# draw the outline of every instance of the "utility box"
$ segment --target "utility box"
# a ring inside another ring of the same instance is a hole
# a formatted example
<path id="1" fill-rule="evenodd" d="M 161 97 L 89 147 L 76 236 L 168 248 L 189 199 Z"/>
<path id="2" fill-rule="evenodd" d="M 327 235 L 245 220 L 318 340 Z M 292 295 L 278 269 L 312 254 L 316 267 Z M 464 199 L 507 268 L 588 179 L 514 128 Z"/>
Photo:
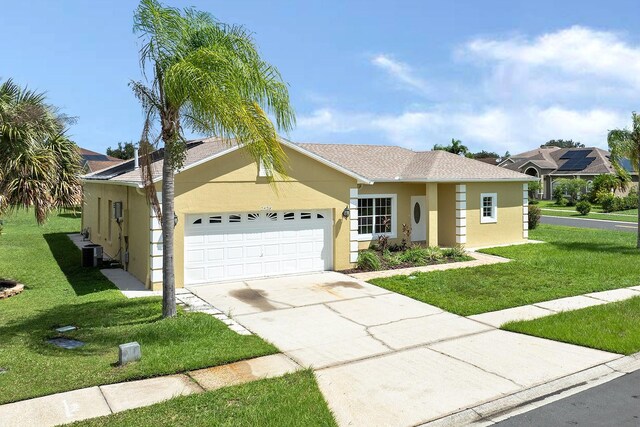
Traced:
<path id="1" fill-rule="evenodd" d="M 114 202 L 112 207 L 113 211 L 113 218 L 118 222 L 122 221 L 123 215 L 123 204 L 120 200 L 119 202 Z"/>
<path id="2" fill-rule="evenodd" d="M 102 266 L 103 258 L 103 248 L 101 245 L 93 244 L 83 246 L 81 254 L 81 267 L 98 267 Z"/>

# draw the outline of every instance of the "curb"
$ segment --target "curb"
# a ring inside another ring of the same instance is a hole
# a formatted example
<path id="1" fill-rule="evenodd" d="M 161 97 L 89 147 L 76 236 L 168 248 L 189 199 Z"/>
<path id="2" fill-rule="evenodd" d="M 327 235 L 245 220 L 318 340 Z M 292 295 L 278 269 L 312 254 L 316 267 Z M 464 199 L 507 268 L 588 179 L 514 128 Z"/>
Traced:
<path id="1" fill-rule="evenodd" d="M 640 369 L 640 352 L 629 356 L 624 356 L 609 362 L 592 367 L 546 383 L 537 385 L 494 400 L 461 410 L 439 418 L 417 425 L 421 427 L 449 427 L 475 424 L 480 425 L 490 425 L 574 394 L 599 385 Z"/>

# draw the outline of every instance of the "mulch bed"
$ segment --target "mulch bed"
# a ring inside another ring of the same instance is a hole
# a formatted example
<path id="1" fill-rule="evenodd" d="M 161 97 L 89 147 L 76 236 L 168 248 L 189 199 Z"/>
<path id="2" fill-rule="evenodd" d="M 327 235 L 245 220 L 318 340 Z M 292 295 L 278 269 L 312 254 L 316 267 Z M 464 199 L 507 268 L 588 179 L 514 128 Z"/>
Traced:
<path id="1" fill-rule="evenodd" d="M 384 264 L 380 270 L 367 270 L 356 268 L 338 271 L 341 273 L 346 274 L 352 274 L 376 271 L 394 270 L 408 268 L 420 267 L 433 265 L 450 263 L 464 261 L 459 259 L 453 258 L 444 258 L 442 259 L 422 264 L 406 263 L 399 264 L 394 266 Z"/>
<path id="2" fill-rule="evenodd" d="M 14 281 L 10 280 L 0 279 L 0 299 L 5 299 L 20 293 L 24 290 L 24 285 Z"/>

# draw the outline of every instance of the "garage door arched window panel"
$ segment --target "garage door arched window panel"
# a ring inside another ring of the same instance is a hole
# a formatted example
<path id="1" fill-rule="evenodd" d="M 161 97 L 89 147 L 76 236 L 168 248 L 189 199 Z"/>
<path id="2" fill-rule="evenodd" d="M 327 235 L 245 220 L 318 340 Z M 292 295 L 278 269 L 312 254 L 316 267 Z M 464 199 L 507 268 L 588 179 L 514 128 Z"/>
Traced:
<path id="1" fill-rule="evenodd" d="M 302 219 L 311 219 L 311 213 L 309 212 L 301 212 L 300 217 Z"/>
<path id="2" fill-rule="evenodd" d="M 194 220 L 193 223 L 195 225 L 202 224 L 202 218 L 198 218 Z"/>
<path id="3" fill-rule="evenodd" d="M 229 215 L 229 222 L 232 223 L 239 223 L 243 220 L 242 219 L 240 214 L 233 214 Z"/>
<path id="4" fill-rule="evenodd" d="M 218 224 L 222 223 L 222 216 L 218 215 L 214 216 L 210 216 L 209 219 L 209 223 L 212 224 Z"/>
<path id="5" fill-rule="evenodd" d="M 292 220 L 296 219 L 295 218 L 295 213 L 293 212 L 286 212 L 283 217 L 285 221 Z"/>
<path id="6" fill-rule="evenodd" d="M 260 219 L 260 213 L 249 213 L 247 216 L 247 220 L 250 221 L 255 221 Z"/>
<path id="7" fill-rule="evenodd" d="M 266 218 L 271 221 L 277 221 L 278 219 L 278 214 L 275 212 L 267 212 L 266 214 Z"/>
<path id="8" fill-rule="evenodd" d="M 361 195 L 358 199 L 358 236 L 359 240 L 370 240 L 382 235 L 392 238 L 396 238 L 396 195 Z"/>

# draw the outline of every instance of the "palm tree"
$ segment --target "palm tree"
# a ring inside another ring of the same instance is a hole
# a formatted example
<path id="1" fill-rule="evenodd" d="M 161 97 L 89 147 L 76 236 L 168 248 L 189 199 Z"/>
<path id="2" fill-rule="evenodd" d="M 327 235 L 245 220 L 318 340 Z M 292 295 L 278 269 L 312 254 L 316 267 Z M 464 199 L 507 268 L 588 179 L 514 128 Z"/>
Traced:
<path id="1" fill-rule="evenodd" d="M 632 114 L 632 129 L 619 129 L 611 130 L 608 135 L 608 143 L 611 154 L 610 159 L 612 163 L 620 175 L 624 169 L 621 162 L 625 159 L 629 160 L 633 169 L 636 173 L 640 173 L 640 115 L 634 112 Z M 640 250 L 640 226 L 638 230 L 637 246 Z M 638 211 L 638 221 L 640 224 L 640 208 Z M 638 201 L 640 205 L 640 190 L 638 193 Z"/>
<path id="2" fill-rule="evenodd" d="M 470 155 L 468 147 L 462 144 L 461 140 L 459 140 L 452 138 L 450 145 L 445 146 L 438 144 L 434 145 L 433 150 L 440 150 L 449 152 L 454 154 L 466 156 Z"/>
<path id="3" fill-rule="evenodd" d="M 79 179 L 80 157 L 76 145 L 65 136 L 65 126 L 73 120 L 59 113 L 55 108 L 47 104 L 45 95 L 19 86 L 10 79 L 0 84 L 0 215 L 8 210 L 34 207 L 37 223 L 42 224 L 52 209 L 79 205 L 81 192 Z"/>
<path id="4" fill-rule="evenodd" d="M 144 42 L 140 50 L 141 67 L 147 81 L 130 83 L 133 91 L 141 102 L 146 116 L 141 141 L 143 181 L 153 209 L 161 220 L 163 236 L 163 317 L 171 317 L 176 315 L 173 249 L 174 237 L 174 172 L 183 165 L 185 154 L 184 126 L 197 133 L 219 136 L 230 144 L 235 143 L 242 145 L 251 156 L 263 164 L 269 176 L 285 173 L 285 155 L 279 143 L 276 129 L 267 114 L 273 115 L 278 130 L 289 131 L 294 126 L 295 118 L 289 100 L 288 90 L 277 69 L 262 60 L 249 33 L 242 27 L 225 25 L 215 20 L 211 15 L 189 8 L 182 10 L 165 7 L 155 0 L 141 0 L 134 16 L 134 29 Z M 162 204 L 158 204 L 147 153 L 159 140 L 163 143 L 164 153 L 162 176 Z M 154 140 L 150 134 L 156 121 L 159 126 L 159 134 Z"/>

